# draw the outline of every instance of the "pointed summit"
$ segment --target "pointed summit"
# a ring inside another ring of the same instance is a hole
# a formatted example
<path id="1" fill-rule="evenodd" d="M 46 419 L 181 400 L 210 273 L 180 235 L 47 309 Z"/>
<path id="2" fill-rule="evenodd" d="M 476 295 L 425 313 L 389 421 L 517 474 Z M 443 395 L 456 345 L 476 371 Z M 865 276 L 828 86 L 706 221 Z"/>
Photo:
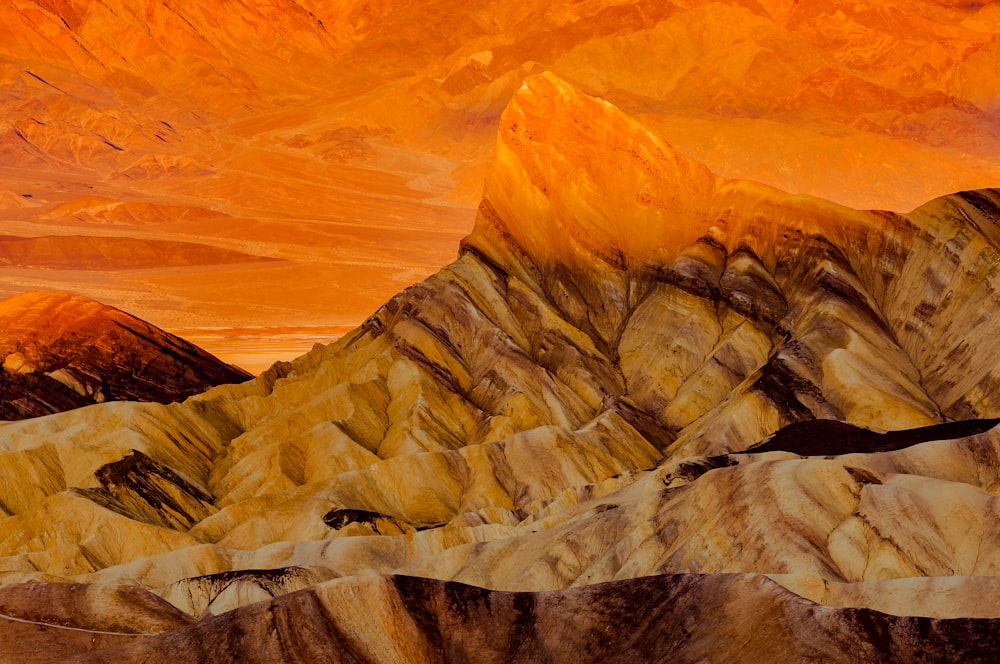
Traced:
<path id="1" fill-rule="evenodd" d="M 564 261 L 581 250 L 604 258 L 619 254 L 642 260 L 656 249 L 686 246 L 704 233 L 709 203 L 718 185 L 718 178 L 702 165 L 686 157 L 606 101 L 588 95 L 549 72 L 526 78 L 501 117 L 495 166 L 487 185 L 477 233 L 487 232 L 491 216 L 501 235 L 510 237 L 536 260 L 557 259 Z"/>

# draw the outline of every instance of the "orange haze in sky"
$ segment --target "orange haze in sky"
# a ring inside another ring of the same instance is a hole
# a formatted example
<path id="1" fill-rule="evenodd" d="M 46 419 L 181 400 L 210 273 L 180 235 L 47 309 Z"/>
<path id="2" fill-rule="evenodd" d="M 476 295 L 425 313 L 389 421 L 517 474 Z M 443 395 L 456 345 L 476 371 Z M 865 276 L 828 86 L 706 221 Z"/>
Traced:
<path id="1" fill-rule="evenodd" d="M 71 290 L 124 309 L 256 372 L 359 324 L 390 296 L 451 261 L 472 226 L 501 111 L 526 75 L 548 70 L 640 118 L 675 148 L 722 176 L 756 180 L 788 191 L 818 195 L 852 206 L 907 210 L 945 192 L 1000 185 L 1000 8 L 997 3 L 891 0 L 884 2 L 649 0 L 523 2 L 362 0 L 278 0 L 246 4 L 212 0 L 34 0 L 0 8 L 0 297 L 35 289 Z"/>

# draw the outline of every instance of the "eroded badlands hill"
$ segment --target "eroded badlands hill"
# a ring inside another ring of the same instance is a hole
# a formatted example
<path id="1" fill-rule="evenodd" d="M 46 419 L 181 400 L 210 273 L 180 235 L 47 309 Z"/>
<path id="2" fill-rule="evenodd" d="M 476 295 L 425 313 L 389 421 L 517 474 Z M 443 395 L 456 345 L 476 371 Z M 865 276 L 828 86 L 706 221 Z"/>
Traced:
<path id="1" fill-rule="evenodd" d="M 836 661 L 907 661 L 918 655 L 984 660 L 994 641 L 1000 549 L 995 519 L 1000 478 L 1000 435 L 995 430 L 1000 362 L 995 353 L 1000 193 L 987 190 L 944 196 L 908 214 L 859 211 L 712 174 L 602 99 L 591 98 L 550 73 L 527 78 L 502 116 L 496 159 L 473 231 L 455 263 L 393 298 L 353 334 L 240 385 L 219 387 L 175 405 L 109 403 L 34 421 L 2 425 L 0 551 L 2 624 L 23 661 L 53 652 L 133 659 L 432 661 L 464 656 L 599 661 L 649 652 L 678 661 L 767 659 L 776 651 Z M 47 594 L 72 593 L 75 611 L 57 615 L 45 607 Z M 40 623 L 90 630 L 87 639 Z M 119 617 L 141 605 L 142 625 Z M 86 585 L 16 585 L 27 581 L 72 582 Z"/>
<path id="2" fill-rule="evenodd" d="M 115 400 L 171 402 L 181 400 L 218 384 L 242 382 L 251 377 L 245 371 L 224 363 L 197 347 L 121 311 L 81 296 L 54 292 L 32 292 L 0 301 L 0 352 L 3 368 L 0 372 L 0 419 L 13 420 L 49 414 L 99 402 Z"/>

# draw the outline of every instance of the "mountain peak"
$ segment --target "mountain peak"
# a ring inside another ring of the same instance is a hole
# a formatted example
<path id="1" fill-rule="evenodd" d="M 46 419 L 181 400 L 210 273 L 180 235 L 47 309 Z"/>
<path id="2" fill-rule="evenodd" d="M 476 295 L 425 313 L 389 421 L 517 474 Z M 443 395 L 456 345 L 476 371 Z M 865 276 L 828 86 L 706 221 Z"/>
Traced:
<path id="1" fill-rule="evenodd" d="M 35 291 L 14 296 L 0 303 L 0 419 L 18 419 L 52 413 L 106 400 L 175 401 L 222 383 L 242 382 L 250 377 L 245 371 L 224 363 L 201 349 L 134 316 L 81 295 L 55 291 Z"/>
<path id="2" fill-rule="evenodd" d="M 582 252 L 607 259 L 617 255 L 642 260 L 658 249 L 686 246 L 705 233 L 711 201 L 720 180 L 702 164 L 689 159 L 608 102 L 588 95 L 550 72 L 527 77 L 502 114 L 495 165 L 487 182 L 482 211 L 473 237 L 492 231 L 513 240 L 539 264 L 555 260 L 573 265 L 573 256 Z"/>

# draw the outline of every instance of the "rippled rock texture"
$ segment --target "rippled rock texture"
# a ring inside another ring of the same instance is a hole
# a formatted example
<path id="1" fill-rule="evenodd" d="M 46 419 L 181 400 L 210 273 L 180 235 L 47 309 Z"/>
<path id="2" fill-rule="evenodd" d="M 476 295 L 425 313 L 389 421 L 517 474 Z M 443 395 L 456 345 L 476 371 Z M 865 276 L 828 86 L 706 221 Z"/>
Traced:
<path id="1" fill-rule="evenodd" d="M 0 576 L 11 591 L 106 593 L 108 588 L 143 588 L 163 600 L 157 616 L 192 622 L 170 630 L 120 628 L 89 645 L 38 624 L 58 621 L 28 602 L 9 629 L 25 630 L 23 658 L 44 656 L 46 644 L 93 658 L 134 660 L 497 661 L 773 660 L 778 657 L 837 661 L 988 660 L 1000 604 L 990 599 L 1000 567 L 998 389 L 997 236 L 1000 194 L 987 189 L 939 198 L 908 214 L 860 211 L 715 175 L 612 106 L 547 73 L 527 78 L 501 118 L 497 155 L 473 231 L 453 264 L 396 296 L 349 336 L 240 385 L 217 387 L 177 405 L 110 403 L 38 420 L 0 425 L 3 510 L 0 526 Z M 101 617 L 120 603 L 80 612 Z"/>

